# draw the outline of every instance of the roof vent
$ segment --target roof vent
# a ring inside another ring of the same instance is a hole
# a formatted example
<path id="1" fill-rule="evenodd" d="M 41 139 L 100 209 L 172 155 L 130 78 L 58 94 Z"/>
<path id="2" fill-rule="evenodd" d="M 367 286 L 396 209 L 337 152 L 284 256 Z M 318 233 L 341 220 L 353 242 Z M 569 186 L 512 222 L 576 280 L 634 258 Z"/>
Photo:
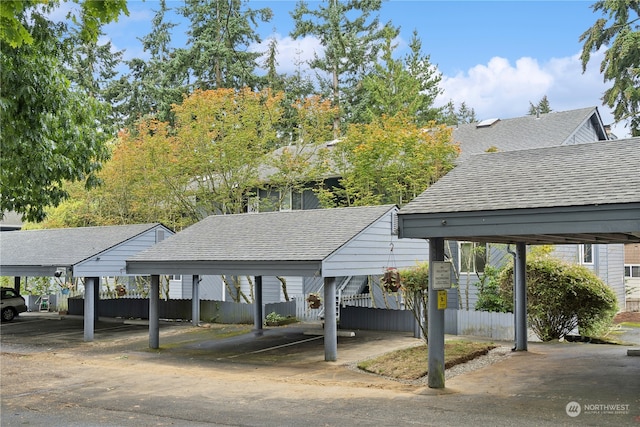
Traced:
<path id="1" fill-rule="evenodd" d="M 501 119 L 497 118 L 490 118 L 492 119 L 487 119 L 477 123 L 476 128 L 481 128 L 490 127 L 494 124 L 498 122 Z"/>

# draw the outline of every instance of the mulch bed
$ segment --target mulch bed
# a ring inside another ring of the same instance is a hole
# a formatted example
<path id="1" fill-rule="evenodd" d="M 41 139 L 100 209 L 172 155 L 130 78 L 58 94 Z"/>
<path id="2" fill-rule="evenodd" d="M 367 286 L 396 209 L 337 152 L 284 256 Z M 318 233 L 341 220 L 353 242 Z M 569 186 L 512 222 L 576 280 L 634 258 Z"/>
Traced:
<path id="1" fill-rule="evenodd" d="M 621 312 L 616 315 L 614 319 L 614 323 L 619 324 L 617 323 L 630 322 L 636 322 L 640 323 L 640 312 Z"/>

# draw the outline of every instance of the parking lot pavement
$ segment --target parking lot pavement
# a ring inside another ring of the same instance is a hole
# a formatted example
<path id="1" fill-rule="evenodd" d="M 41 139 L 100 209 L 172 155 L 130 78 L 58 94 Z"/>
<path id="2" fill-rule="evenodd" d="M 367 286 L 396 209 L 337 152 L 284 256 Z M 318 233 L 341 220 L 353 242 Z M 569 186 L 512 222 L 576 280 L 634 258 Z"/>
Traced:
<path id="1" fill-rule="evenodd" d="M 346 365 L 417 342 L 407 334 L 355 331 L 355 336 L 338 339 L 338 362 L 325 362 L 321 335 L 304 334 L 318 325 L 271 328 L 256 336 L 247 325 L 213 325 L 197 328 L 187 324 L 160 324 L 160 350 L 149 350 L 147 326 L 102 320 L 97 323 L 94 343 L 83 343 L 82 319 L 32 315 L 1 325 L 2 352 L 1 425 L 7 425 L 261 425 L 274 426 L 359 425 L 394 426 L 407 424 L 428 425 L 640 425 L 640 358 L 626 356 L 626 346 L 579 343 L 529 343 L 529 351 L 517 353 L 487 367 L 451 378 L 444 390 L 404 384 L 386 378 L 358 373 Z"/>

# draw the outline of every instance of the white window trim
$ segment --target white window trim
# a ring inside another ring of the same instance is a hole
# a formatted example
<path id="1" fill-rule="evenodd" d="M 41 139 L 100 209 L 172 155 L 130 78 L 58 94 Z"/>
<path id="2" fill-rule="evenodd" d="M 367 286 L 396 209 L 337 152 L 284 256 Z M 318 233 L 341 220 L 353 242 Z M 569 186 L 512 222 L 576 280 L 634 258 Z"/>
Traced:
<path id="1" fill-rule="evenodd" d="M 585 265 L 593 265 L 594 263 L 594 259 L 595 245 L 593 244 L 581 244 L 579 246 L 579 260 L 580 264 Z M 590 245 L 591 247 L 591 259 L 590 261 L 586 261 L 584 260 L 585 256 L 585 247 L 586 245 Z"/>
<path id="2" fill-rule="evenodd" d="M 472 258 L 472 263 L 470 271 L 463 271 L 462 254 L 462 244 L 471 244 L 474 252 L 475 253 L 475 248 L 482 244 L 481 243 L 466 241 L 458 241 L 458 270 L 460 274 L 477 274 L 478 272 L 476 269 L 475 254 Z M 485 265 L 486 263 L 486 253 L 485 255 Z M 486 243 L 481 245 L 485 245 L 486 249 Z"/>

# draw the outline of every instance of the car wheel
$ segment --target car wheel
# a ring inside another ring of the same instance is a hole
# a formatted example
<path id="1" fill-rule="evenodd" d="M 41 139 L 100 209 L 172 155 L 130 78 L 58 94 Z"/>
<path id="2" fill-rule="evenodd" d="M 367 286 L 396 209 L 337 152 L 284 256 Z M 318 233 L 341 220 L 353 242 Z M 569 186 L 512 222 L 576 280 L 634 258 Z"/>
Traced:
<path id="1" fill-rule="evenodd" d="M 15 313 L 13 309 L 9 307 L 8 307 L 4 309 L 3 309 L 1 314 L 3 322 L 4 321 L 10 321 L 14 319 L 15 315 Z"/>

